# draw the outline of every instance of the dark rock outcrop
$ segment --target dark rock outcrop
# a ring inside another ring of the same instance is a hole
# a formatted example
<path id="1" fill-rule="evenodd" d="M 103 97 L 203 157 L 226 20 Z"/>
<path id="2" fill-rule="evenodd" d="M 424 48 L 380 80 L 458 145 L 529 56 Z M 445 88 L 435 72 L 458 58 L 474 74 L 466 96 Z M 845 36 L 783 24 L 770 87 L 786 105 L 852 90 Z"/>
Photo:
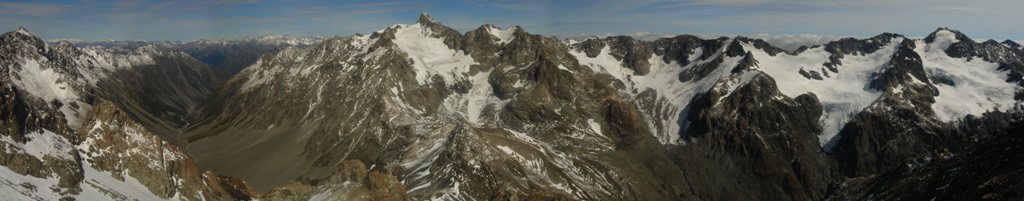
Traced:
<path id="1" fill-rule="evenodd" d="M 714 90 L 696 97 L 687 117 L 693 126 L 687 130 L 688 144 L 674 150 L 677 162 L 689 183 L 696 184 L 691 186 L 697 196 L 707 200 L 819 200 L 825 197 L 827 184 L 835 177 L 828 171 L 831 167 L 825 154 L 821 152 L 816 136 L 821 127 L 815 123 L 821 114 L 821 106 L 813 94 L 802 95 L 794 99 L 782 97 L 776 88 L 774 80 L 766 75 L 758 73 L 747 83 L 740 86 L 730 95 Z M 734 193 L 745 189 L 763 189 L 756 192 Z"/>
<path id="2" fill-rule="evenodd" d="M 868 199 L 891 200 L 1018 200 L 1024 196 L 1024 184 L 1021 179 L 1024 175 L 1024 164 L 1019 159 L 1024 158 L 1020 153 L 1024 153 L 1024 136 L 1020 135 L 1024 130 L 1019 124 L 1008 129 L 999 131 L 987 136 L 979 138 L 977 142 L 966 147 L 962 151 L 954 152 L 942 149 L 938 154 L 907 162 L 876 176 L 854 180 L 842 184 L 841 188 L 835 189 L 830 200 L 857 200 Z"/>

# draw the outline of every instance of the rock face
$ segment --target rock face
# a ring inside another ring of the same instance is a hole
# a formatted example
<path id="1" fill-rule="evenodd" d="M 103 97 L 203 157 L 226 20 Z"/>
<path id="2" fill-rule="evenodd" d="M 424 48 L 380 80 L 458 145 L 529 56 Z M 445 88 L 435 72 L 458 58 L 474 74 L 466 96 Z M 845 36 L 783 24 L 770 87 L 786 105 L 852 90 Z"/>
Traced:
<path id="1" fill-rule="evenodd" d="M 135 121 L 126 113 L 117 109 L 114 103 L 100 99 L 88 114 L 79 132 L 83 135 L 83 143 L 79 146 L 82 165 L 86 172 L 94 172 L 98 174 L 109 173 L 111 177 L 121 180 L 135 181 L 155 196 L 163 199 L 176 198 L 187 200 L 228 200 L 237 199 L 231 192 L 245 190 L 220 181 L 219 176 L 211 172 L 199 170 L 188 155 L 180 148 L 162 139 Z M 85 180 L 83 184 L 92 186 L 102 191 L 106 182 Z M 135 195 L 120 194 L 112 189 L 110 195 L 117 197 L 131 197 Z"/>
<path id="2" fill-rule="evenodd" d="M 120 108 L 157 135 L 180 146 L 184 145 L 177 138 L 178 129 L 187 124 L 186 119 L 187 114 L 195 107 L 203 102 L 224 79 L 222 74 L 182 52 L 178 51 L 159 50 L 152 46 L 148 46 L 136 51 L 146 51 L 146 48 L 154 48 L 153 52 L 159 52 L 152 55 L 153 63 L 133 66 L 131 70 L 122 70 L 111 73 L 96 84 L 99 89 L 95 93 L 99 96 L 112 101 Z"/>
<path id="3" fill-rule="evenodd" d="M 405 187 L 395 176 L 377 171 L 370 172 L 364 164 L 357 160 L 347 160 L 340 163 L 336 170 L 331 170 L 330 176 L 322 179 L 293 181 L 275 188 L 269 192 L 260 196 L 259 199 L 276 200 L 369 200 L 398 201 L 411 200 L 406 193 Z"/>
<path id="4" fill-rule="evenodd" d="M 21 29 L 4 35 L 0 48 L 3 133 L 0 190 L 38 199 L 83 198 L 98 194 L 110 199 L 425 200 L 799 200 L 927 199 L 930 194 L 942 199 L 1020 199 L 1014 186 L 1021 177 L 1011 155 L 996 154 L 998 150 L 1012 150 L 1024 113 L 1024 53 L 1012 43 L 976 42 L 956 30 L 941 28 L 922 40 L 889 33 L 865 39 L 850 38 L 788 52 L 763 41 L 742 37 L 701 38 L 687 35 L 645 41 L 620 36 L 568 42 L 531 33 L 518 26 L 503 28 L 488 24 L 462 34 L 423 14 L 414 24 L 391 26 L 368 35 L 332 38 L 313 44 L 289 45 L 256 53 L 216 52 L 252 63 L 226 81 L 199 60 L 204 55 L 175 50 L 187 46 L 213 48 L 222 43 L 203 41 L 181 46 L 152 44 L 135 47 L 76 48 L 69 44 L 49 46 Z M 973 189 L 954 192 L 943 185 Z"/>
<path id="5" fill-rule="evenodd" d="M 967 146 L 955 154 L 947 152 L 934 156 L 908 162 L 877 176 L 854 180 L 844 183 L 842 188 L 836 190 L 837 195 L 830 200 L 856 200 L 873 199 L 896 200 L 1019 200 L 1023 195 L 1021 182 L 1024 166 L 1020 161 L 1022 147 L 1024 128 L 1018 125 L 1009 128 L 978 139 L 978 142 Z"/>
<path id="6" fill-rule="evenodd" d="M 731 95 L 722 93 L 727 91 L 714 90 L 696 97 L 687 117 L 691 127 L 687 130 L 688 144 L 673 150 L 677 155 L 677 160 L 687 179 L 700 184 L 692 186 L 700 197 L 729 200 L 821 200 L 832 176 L 826 155 L 821 152 L 816 136 L 821 127 L 815 123 L 821 114 L 821 106 L 813 94 L 807 94 L 792 98 L 784 97 L 776 88 L 774 80 L 766 75 L 758 72 L 748 72 L 737 79 L 747 79 L 746 83 L 738 87 Z M 763 189 L 755 192 L 739 194 L 731 193 L 746 189 Z"/>
<path id="7" fill-rule="evenodd" d="M 216 79 L 202 76 L 212 76 L 204 65 L 180 65 L 184 63 L 198 63 L 182 53 L 150 45 L 131 50 L 93 48 L 79 49 L 68 43 L 60 43 L 53 46 L 44 43 L 24 28 L 0 35 L 0 85 L 2 89 L 0 120 L 4 125 L 0 133 L 2 148 L 0 152 L 0 189 L 6 199 L 23 200 L 120 200 L 131 199 L 152 200 L 173 199 L 196 200 L 231 200 L 242 198 L 249 194 L 223 182 L 221 177 L 211 172 L 200 170 L 182 150 L 151 131 L 171 127 L 149 127 L 141 121 L 161 122 L 174 116 L 170 111 L 183 112 L 209 93 Z M 125 112 L 116 107 L 117 103 L 137 109 L 135 113 Z M 174 72 L 158 78 L 153 72 Z M 194 77 L 178 72 L 194 72 Z M 117 102 L 103 98 L 117 98 Z M 122 83 L 126 85 L 116 85 L 107 83 Z"/>

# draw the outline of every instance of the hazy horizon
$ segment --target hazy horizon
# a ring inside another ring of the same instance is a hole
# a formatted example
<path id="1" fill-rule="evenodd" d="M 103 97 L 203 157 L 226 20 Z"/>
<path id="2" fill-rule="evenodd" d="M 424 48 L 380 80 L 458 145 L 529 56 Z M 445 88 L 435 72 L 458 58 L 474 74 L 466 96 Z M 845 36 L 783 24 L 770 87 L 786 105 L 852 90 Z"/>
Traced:
<path id="1" fill-rule="evenodd" d="M 102 2 L 85 0 L 81 1 L 0 1 L 0 28 L 9 31 L 24 26 L 37 35 L 46 39 L 173 41 L 192 41 L 202 39 L 233 39 L 266 35 L 317 36 L 346 36 L 358 33 L 367 34 L 394 24 L 413 24 L 421 12 L 426 12 L 442 23 L 464 33 L 483 24 L 493 24 L 503 27 L 518 25 L 530 32 L 561 37 L 624 35 L 647 37 L 684 34 L 714 36 L 801 36 L 809 38 L 869 37 L 885 32 L 899 33 L 911 37 L 923 37 L 938 27 L 948 27 L 959 30 L 975 39 L 1024 40 L 1024 31 L 1010 19 L 1023 19 L 1024 15 L 1012 9 L 1024 7 L 1024 1 L 992 0 L 968 2 L 941 0 L 936 1 L 920 0 L 894 2 L 871 0 L 855 3 L 838 1 L 768 0 L 737 0 L 715 1 L 702 0 L 622 2 L 610 1 L 477 1 L 473 0 L 436 2 L 410 1 L 377 2 L 369 1 L 354 1 L 338 2 L 316 1 L 286 2 L 258 0 L 166 1 L 125 0 Z"/>

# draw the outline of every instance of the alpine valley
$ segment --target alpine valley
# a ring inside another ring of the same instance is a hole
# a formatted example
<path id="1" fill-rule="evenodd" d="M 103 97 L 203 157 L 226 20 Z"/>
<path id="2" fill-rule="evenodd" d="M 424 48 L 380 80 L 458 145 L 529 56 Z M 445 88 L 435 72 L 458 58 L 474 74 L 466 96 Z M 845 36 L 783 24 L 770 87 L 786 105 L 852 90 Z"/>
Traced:
<path id="1" fill-rule="evenodd" d="M 570 40 L 528 33 L 524 28 L 484 25 L 463 34 L 423 14 L 415 23 L 393 25 L 367 35 L 324 38 L 269 36 L 232 40 L 202 40 L 186 43 L 127 41 L 83 42 L 46 42 L 23 28 L 0 35 L 0 200 L 704 200 L 1024 200 L 1024 48 L 1012 41 L 976 41 L 956 30 L 941 27 L 922 39 L 886 32 L 870 38 L 847 38 L 787 51 L 761 40 L 741 36 L 713 38 L 683 35 L 649 41 L 624 36 Z"/>

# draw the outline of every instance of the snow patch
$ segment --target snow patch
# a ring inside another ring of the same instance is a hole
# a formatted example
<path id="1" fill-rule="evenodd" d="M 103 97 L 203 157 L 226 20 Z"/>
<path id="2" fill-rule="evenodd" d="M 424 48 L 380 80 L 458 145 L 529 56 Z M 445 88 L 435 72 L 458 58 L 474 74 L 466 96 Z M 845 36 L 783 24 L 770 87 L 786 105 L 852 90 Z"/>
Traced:
<path id="1" fill-rule="evenodd" d="M 940 50 L 944 51 L 950 46 L 955 43 L 960 42 L 956 37 L 956 33 L 948 30 L 942 29 L 935 32 L 935 38 L 932 43 L 925 45 L 929 47 L 925 48 L 932 51 L 936 50 Z"/>
<path id="2" fill-rule="evenodd" d="M 512 155 L 518 155 L 514 150 L 509 147 L 501 145 L 496 145 L 495 147 L 500 150 L 504 152 L 505 154 Z"/>
<path id="3" fill-rule="evenodd" d="M 35 157 L 41 160 L 43 160 L 45 156 L 50 156 L 66 160 L 74 160 L 74 157 L 70 153 L 74 151 L 73 146 L 62 137 L 57 135 L 57 134 L 47 130 L 42 130 L 42 132 L 34 132 L 28 134 L 29 140 L 25 143 L 23 149 L 26 153 Z"/>
<path id="4" fill-rule="evenodd" d="M 253 64 L 243 70 L 244 71 L 254 72 L 247 76 L 246 75 L 247 80 L 243 83 L 241 88 L 243 92 L 251 90 L 253 87 L 261 85 L 270 81 L 274 79 L 276 73 L 281 72 L 281 68 L 273 67 L 264 67 L 262 63 L 262 58 Z"/>
<path id="5" fill-rule="evenodd" d="M 453 94 L 444 99 L 443 106 L 444 112 L 452 116 L 457 116 L 465 118 L 468 122 L 477 125 L 481 125 L 487 122 L 482 122 L 483 110 L 490 105 L 494 105 L 494 108 L 501 108 L 510 101 L 508 100 L 502 100 L 494 96 L 492 88 L 488 80 L 491 71 L 486 72 L 480 72 L 468 78 L 468 80 L 472 86 L 467 94 Z"/>
<path id="6" fill-rule="evenodd" d="M 600 125 L 593 119 L 588 119 L 587 122 L 591 129 L 592 130 L 599 135 L 603 135 L 602 132 Z"/>
<path id="7" fill-rule="evenodd" d="M 7 200 L 27 201 L 42 200 L 58 200 L 62 197 L 58 192 L 54 192 L 51 188 L 59 189 L 57 186 L 58 182 L 58 178 L 40 178 L 19 174 L 11 170 L 5 166 L 0 166 L 0 199 Z M 106 200 L 104 199 L 94 199 L 97 200 Z"/>
<path id="8" fill-rule="evenodd" d="M 62 137 L 48 130 L 43 130 L 40 132 L 32 132 L 25 135 L 29 139 L 23 144 L 17 142 L 9 136 L 3 136 L 0 140 L 6 144 L 8 150 L 13 150 L 19 153 L 24 153 L 34 157 L 42 161 L 45 161 L 45 157 L 49 156 L 64 160 L 72 160 L 75 158 L 70 153 L 74 151 L 73 146 Z"/>
<path id="9" fill-rule="evenodd" d="M 598 55 L 592 58 L 581 51 L 571 51 L 570 53 L 578 60 L 581 65 L 588 67 L 596 73 L 609 75 L 625 84 L 625 90 L 635 96 L 647 90 L 653 90 L 657 95 L 656 104 L 663 104 L 659 107 L 651 106 L 643 106 L 650 108 L 660 108 L 660 110 L 651 112 L 645 110 L 646 119 L 658 119 L 661 126 L 655 125 L 654 121 L 649 122 L 649 127 L 661 144 L 678 144 L 680 137 L 679 133 L 685 126 L 685 122 L 681 121 L 680 114 L 696 94 L 706 92 L 720 79 L 729 75 L 731 70 L 743 57 L 728 57 L 708 75 L 701 79 L 681 83 L 678 76 L 686 69 L 702 65 L 721 55 L 727 46 L 724 46 L 711 55 L 709 60 L 698 61 L 704 52 L 702 48 L 696 48 L 688 58 L 691 62 L 686 66 L 682 66 L 674 61 L 666 63 L 658 55 L 652 55 L 649 61 L 651 65 L 649 74 L 643 75 L 633 75 L 633 70 L 623 66 L 621 62 L 613 57 L 609 46 L 605 46 Z M 726 41 L 726 45 L 732 41 Z"/>
<path id="10" fill-rule="evenodd" d="M 431 76 L 438 75 L 442 77 L 446 83 L 454 83 L 457 78 L 468 72 L 470 65 L 479 64 L 472 57 L 459 50 L 450 49 L 444 42 L 444 38 L 438 38 L 432 37 L 433 31 L 419 23 L 411 25 L 398 25 L 395 34 L 394 44 L 412 59 L 417 81 L 421 84 L 427 84 Z"/>
<path id="11" fill-rule="evenodd" d="M 11 78 L 14 84 L 33 97 L 39 98 L 46 102 L 50 102 L 56 100 L 63 102 L 69 100 L 73 100 L 78 99 L 78 96 L 66 82 L 64 75 L 56 71 L 52 68 L 43 69 L 38 61 L 30 59 L 26 59 L 21 62 L 21 68 L 16 72 L 18 79 Z"/>
<path id="12" fill-rule="evenodd" d="M 430 201 L 438 201 L 459 200 L 464 200 L 464 198 L 458 196 L 462 195 L 461 194 L 460 183 L 459 181 L 455 181 L 452 187 L 443 191 L 443 193 L 439 196 L 435 197 L 431 197 Z"/>
<path id="13" fill-rule="evenodd" d="M 126 175 L 122 175 L 124 179 L 123 181 L 114 177 L 109 173 L 94 169 L 87 161 L 83 161 L 83 168 L 85 177 L 80 185 L 82 191 L 76 197 L 82 200 L 105 200 L 116 199 L 122 196 L 130 199 L 139 200 L 169 200 L 157 196 L 153 193 L 139 181 L 133 177 Z"/>
<path id="14" fill-rule="evenodd" d="M 86 160 L 81 160 L 84 178 L 80 186 L 82 191 L 75 195 L 61 195 L 60 191 L 66 191 L 58 186 L 58 178 L 55 174 L 45 178 L 40 178 L 16 173 L 5 166 L 0 166 L 0 199 L 7 200 L 57 200 L 65 196 L 70 196 L 82 200 L 115 200 L 127 198 L 137 200 L 169 200 L 158 197 L 154 194 L 138 180 L 124 173 L 123 181 L 116 178 L 109 173 L 97 170 Z M 23 145 L 14 142 L 8 137 L 3 137 L 2 141 L 13 147 L 41 160 L 46 156 L 56 157 L 63 160 L 75 160 L 70 153 L 77 150 L 63 138 L 50 131 L 43 130 L 43 132 L 29 134 L 31 139 Z M 80 146 L 89 146 L 90 140 Z"/>
<path id="15" fill-rule="evenodd" d="M 514 33 L 518 28 L 514 26 L 505 29 L 501 29 L 493 26 L 488 26 L 487 29 L 488 33 L 498 39 L 498 43 L 501 44 L 506 44 L 514 40 L 515 38 Z"/>

